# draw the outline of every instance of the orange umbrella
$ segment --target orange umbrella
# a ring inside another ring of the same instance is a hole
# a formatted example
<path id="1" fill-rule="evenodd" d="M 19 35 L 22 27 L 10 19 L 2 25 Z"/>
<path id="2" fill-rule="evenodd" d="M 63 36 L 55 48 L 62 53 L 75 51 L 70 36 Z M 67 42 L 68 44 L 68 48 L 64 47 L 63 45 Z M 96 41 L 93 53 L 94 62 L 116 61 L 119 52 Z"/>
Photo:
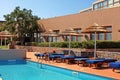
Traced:
<path id="1" fill-rule="evenodd" d="M 53 30 L 50 30 L 48 31 L 44 33 L 43 32 L 41 36 L 45 37 L 49 37 L 49 53 L 50 51 L 50 47 L 51 47 L 50 43 L 51 41 L 50 37 L 56 37 L 60 35 L 58 34 L 57 33 L 52 31 Z"/>
<path id="2" fill-rule="evenodd" d="M 10 33 L 9 31 L 5 30 L 6 31 L 2 31 L 0 32 L 1 44 L 2 47 L 2 39 L 5 39 L 5 46 L 6 44 L 6 38 L 11 38 L 11 42 L 12 41 L 12 37 L 15 37 L 16 35 Z"/>
<path id="3" fill-rule="evenodd" d="M 99 26 L 91 26 L 82 31 L 82 33 L 96 33 L 94 32 L 99 33 L 110 33 L 112 31 L 107 30 L 103 27 Z"/>
<path id="4" fill-rule="evenodd" d="M 55 37 L 59 36 L 59 34 L 56 34 L 58 33 L 51 31 L 53 30 L 50 30 L 48 31 L 44 33 L 43 32 L 41 36 L 45 36 L 48 37 L 46 36 L 50 37 L 48 36 Z"/>
<path id="5" fill-rule="evenodd" d="M 79 36 L 83 36 L 83 34 L 81 34 L 76 31 L 72 28 L 68 29 L 65 29 L 67 30 L 63 31 L 60 33 L 59 34 L 64 36 L 65 35 L 74 35 Z"/>
<path id="6" fill-rule="evenodd" d="M 94 51 L 94 58 L 96 58 L 96 34 L 99 33 L 110 33 L 112 31 L 107 30 L 103 27 L 98 25 L 99 24 L 94 23 L 94 26 L 91 26 L 82 31 L 82 33 L 95 33 L 95 38 Z"/>
<path id="7" fill-rule="evenodd" d="M 68 29 L 66 29 L 66 30 L 61 32 L 60 35 L 62 36 L 69 35 L 69 54 L 70 52 L 70 45 L 71 37 L 72 35 L 77 36 L 83 36 L 83 35 L 77 32 L 72 28 Z"/>

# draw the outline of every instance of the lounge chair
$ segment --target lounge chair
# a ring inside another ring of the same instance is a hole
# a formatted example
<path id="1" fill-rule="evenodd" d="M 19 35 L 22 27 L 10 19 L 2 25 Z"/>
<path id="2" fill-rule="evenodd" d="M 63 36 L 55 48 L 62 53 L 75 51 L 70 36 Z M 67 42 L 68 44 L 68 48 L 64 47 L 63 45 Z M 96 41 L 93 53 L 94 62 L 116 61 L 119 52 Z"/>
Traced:
<path id="1" fill-rule="evenodd" d="M 96 66 L 94 67 L 98 67 L 98 66 L 103 64 L 106 63 L 108 67 L 110 62 L 114 62 L 118 60 L 114 59 L 108 58 L 97 58 L 99 59 L 91 60 L 86 60 L 86 61 L 89 65 L 89 67 Z"/>
<path id="2" fill-rule="evenodd" d="M 65 62 L 69 64 L 70 63 L 74 61 L 76 60 L 74 59 L 81 58 L 88 58 L 83 56 L 70 55 L 65 55 L 60 58 Z"/>
<path id="3" fill-rule="evenodd" d="M 87 62 L 85 61 L 90 59 L 86 57 L 82 57 L 80 58 L 74 58 L 76 59 L 73 59 L 77 61 L 77 65 L 82 64 L 83 64 L 84 67 L 86 63 Z"/>
<path id="4" fill-rule="evenodd" d="M 37 53 L 34 55 L 38 58 L 37 59 L 45 56 L 45 54 L 43 53 Z"/>
<path id="5" fill-rule="evenodd" d="M 52 53 L 50 54 L 49 55 L 49 56 L 52 61 L 56 60 L 56 62 L 58 62 L 58 58 L 60 61 L 59 57 L 60 59 L 63 55 L 64 57 L 64 54 L 56 53 Z"/>
<path id="6" fill-rule="evenodd" d="M 68 63 L 68 64 L 74 61 L 75 57 L 76 56 L 70 55 L 63 55 L 65 56 L 61 56 L 62 61 Z"/>
<path id="7" fill-rule="evenodd" d="M 38 61 L 41 60 L 43 60 L 48 61 L 49 59 L 49 54 L 45 53 L 36 53 L 35 56 L 37 57 Z"/>
<path id="8" fill-rule="evenodd" d="M 120 69 L 120 62 L 112 62 L 111 61 L 110 66 L 113 70 L 114 73 L 115 69 Z"/>

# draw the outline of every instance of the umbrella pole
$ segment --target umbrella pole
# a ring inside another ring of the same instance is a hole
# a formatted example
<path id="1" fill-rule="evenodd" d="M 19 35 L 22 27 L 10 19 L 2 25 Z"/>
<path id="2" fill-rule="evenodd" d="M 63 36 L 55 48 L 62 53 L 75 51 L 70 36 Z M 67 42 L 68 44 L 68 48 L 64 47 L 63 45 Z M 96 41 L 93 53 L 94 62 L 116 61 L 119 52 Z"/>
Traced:
<path id="1" fill-rule="evenodd" d="M 71 35 L 69 35 L 69 55 L 70 53 L 70 47 Z"/>
<path id="2" fill-rule="evenodd" d="M 49 36 L 49 51 L 48 51 L 50 54 L 50 45 L 51 47 L 50 43 L 51 39 L 50 41 L 50 34 Z"/>
<path id="3" fill-rule="evenodd" d="M 96 31 L 95 33 L 95 38 L 94 49 L 94 58 L 96 58 Z"/>

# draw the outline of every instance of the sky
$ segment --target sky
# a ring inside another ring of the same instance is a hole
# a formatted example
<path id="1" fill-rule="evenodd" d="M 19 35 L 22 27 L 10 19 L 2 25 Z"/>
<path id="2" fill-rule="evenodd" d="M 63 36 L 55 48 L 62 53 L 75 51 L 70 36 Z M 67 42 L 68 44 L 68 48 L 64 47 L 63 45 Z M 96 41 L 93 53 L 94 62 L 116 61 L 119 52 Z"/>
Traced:
<path id="1" fill-rule="evenodd" d="M 15 7 L 19 6 L 21 10 L 22 9 L 25 8 L 29 10 L 30 9 L 32 10 L 32 14 L 35 15 L 36 15 L 41 18 L 43 19 L 44 18 L 49 18 L 61 16 L 73 14 L 78 13 L 81 11 L 79 10 L 83 10 L 83 9 L 91 7 L 93 2 L 98 1 L 96 0 L 0 0 L 0 20 L 4 20 L 4 19 L 3 15 L 10 14 L 15 8 Z"/>

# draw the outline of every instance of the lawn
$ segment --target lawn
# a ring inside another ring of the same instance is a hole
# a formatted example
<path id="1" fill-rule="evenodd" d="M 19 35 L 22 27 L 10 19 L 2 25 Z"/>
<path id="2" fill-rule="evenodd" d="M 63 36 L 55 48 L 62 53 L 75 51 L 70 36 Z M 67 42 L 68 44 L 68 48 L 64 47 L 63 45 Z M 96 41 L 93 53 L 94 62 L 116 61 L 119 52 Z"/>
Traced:
<path id="1" fill-rule="evenodd" d="M 0 46 L 0 49 L 8 49 L 8 46 Z"/>

